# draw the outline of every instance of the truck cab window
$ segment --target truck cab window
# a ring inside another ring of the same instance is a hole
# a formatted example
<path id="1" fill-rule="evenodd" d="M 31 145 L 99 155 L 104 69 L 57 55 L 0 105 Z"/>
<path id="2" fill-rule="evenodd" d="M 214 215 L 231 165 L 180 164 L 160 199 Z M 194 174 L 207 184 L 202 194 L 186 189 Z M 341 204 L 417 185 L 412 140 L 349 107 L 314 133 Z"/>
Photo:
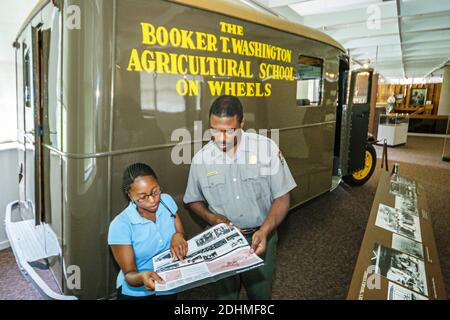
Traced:
<path id="1" fill-rule="evenodd" d="M 322 95 L 322 88 L 323 60 L 317 58 L 299 55 L 296 71 L 297 89 L 296 96 L 297 106 L 320 106 Z"/>
<path id="2" fill-rule="evenodd" d="M 369 73 L 367 72 L 362 72 L 357 75 L 355 83 L 354 95 L 353 100 L 353 104 L 366 104 L 368 100 L 369 88 Z"/>
<path id="3" fill-rule="evenodd" d="M 23 76 L 24 96 L 24 105 L 27 107 L 31 108 L 31 94 L 30 77 L 30 73 L 29 75 L 30 69 L 30 50 L 28 49 L 24 54 L 23 59 L 24 63 L 23 72 Z M 23 44 L 24 48 L 25 48 L 26 44 Z"/>

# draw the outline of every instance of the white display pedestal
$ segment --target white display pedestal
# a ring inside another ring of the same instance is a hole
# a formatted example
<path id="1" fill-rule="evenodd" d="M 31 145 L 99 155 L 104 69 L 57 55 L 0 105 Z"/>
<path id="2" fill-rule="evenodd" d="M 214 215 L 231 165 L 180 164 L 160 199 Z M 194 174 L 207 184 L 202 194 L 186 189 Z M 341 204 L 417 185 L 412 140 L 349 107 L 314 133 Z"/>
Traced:
<path id="1" fill-rule="evenodd" d="M 377 140 L 381 140 L 380 143 L 382 143 L 386 139 L 388 146 L 396 146 L 406 144 L 407 140 L 408 128 L 408 123 L 399 123 L 395 124 L 379 124 L 378 131 Z"/>

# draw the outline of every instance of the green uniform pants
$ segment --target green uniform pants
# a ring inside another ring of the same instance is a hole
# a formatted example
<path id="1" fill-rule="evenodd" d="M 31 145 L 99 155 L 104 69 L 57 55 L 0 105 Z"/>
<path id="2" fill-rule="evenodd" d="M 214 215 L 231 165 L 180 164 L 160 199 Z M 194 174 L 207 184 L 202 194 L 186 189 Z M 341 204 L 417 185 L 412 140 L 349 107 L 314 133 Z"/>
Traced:
<path id="1" fill-rule="evenodd" d="M 276 230 L 269 235 L 265 254 L 261 257 L 264 261 L 264 265 L 258 268 L 247 271 L 242 273 L 219 281 L 215 284 L 215 288 L 217 296 L 216 298 L 220 300 L 238 300 L 242 283 L 246 290 L 248 298 L 251 300 L 270 300 L 272 296 L 272 287 L 273 279 L 276 263 L 276 255 L 278 238 Z M 245 236 L 250 245 L 251 243 L 253 234 L 245 235 Z"/>

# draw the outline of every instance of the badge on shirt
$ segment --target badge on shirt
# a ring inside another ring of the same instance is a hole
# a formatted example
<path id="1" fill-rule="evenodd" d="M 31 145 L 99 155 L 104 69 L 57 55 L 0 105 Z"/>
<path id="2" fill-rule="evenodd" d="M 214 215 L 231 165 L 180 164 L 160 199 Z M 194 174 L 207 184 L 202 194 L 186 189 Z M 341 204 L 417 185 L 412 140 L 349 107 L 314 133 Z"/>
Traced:
<path id="1" fill-rule="evenodd" d="M 218 175 L 218 172 L 216 171 L 211 171 L 207 173 L 208 178 L 209 177 L 213 176 Z"/>
<path id="2" fill-rule="evenodd" d="M 255 155 L 249 155 L 249 164 L 257 164 L 257 156 Z"/>

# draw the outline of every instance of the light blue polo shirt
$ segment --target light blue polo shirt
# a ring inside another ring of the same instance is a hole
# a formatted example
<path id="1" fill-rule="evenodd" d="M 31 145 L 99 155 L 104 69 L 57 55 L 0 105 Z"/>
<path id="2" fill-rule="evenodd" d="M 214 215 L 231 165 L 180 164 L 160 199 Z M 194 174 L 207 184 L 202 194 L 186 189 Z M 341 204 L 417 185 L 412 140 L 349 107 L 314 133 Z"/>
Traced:
<path id="1" fill-rule="evenodd" d="M 134 251 L 136 266 L 139 272 L 146 270 L 154 271 L 152 258 L 156 255 L 170 248 L 172 235 L 176 232 L 174 219 L 166 208 L 160 203 L 156 212 L 156 223 L 141 216 L 138 212 L 134 203 L 130 202 L 127 208 L 114 218 L 109 227 L 108 240 L 108 245 L 131 245 Z M 155 292 L 147 290 L 145 286 L 137 287 L 128 285 L 122 271 L 118 274 L 116 288 L 122 287 L 122 294 L 132 296 L 145 296 L 155 294 Z M 178 208 L 173 198 L 167 194 L 161 194 L 161 199 L 170 209 L 175 214 Z"/>

